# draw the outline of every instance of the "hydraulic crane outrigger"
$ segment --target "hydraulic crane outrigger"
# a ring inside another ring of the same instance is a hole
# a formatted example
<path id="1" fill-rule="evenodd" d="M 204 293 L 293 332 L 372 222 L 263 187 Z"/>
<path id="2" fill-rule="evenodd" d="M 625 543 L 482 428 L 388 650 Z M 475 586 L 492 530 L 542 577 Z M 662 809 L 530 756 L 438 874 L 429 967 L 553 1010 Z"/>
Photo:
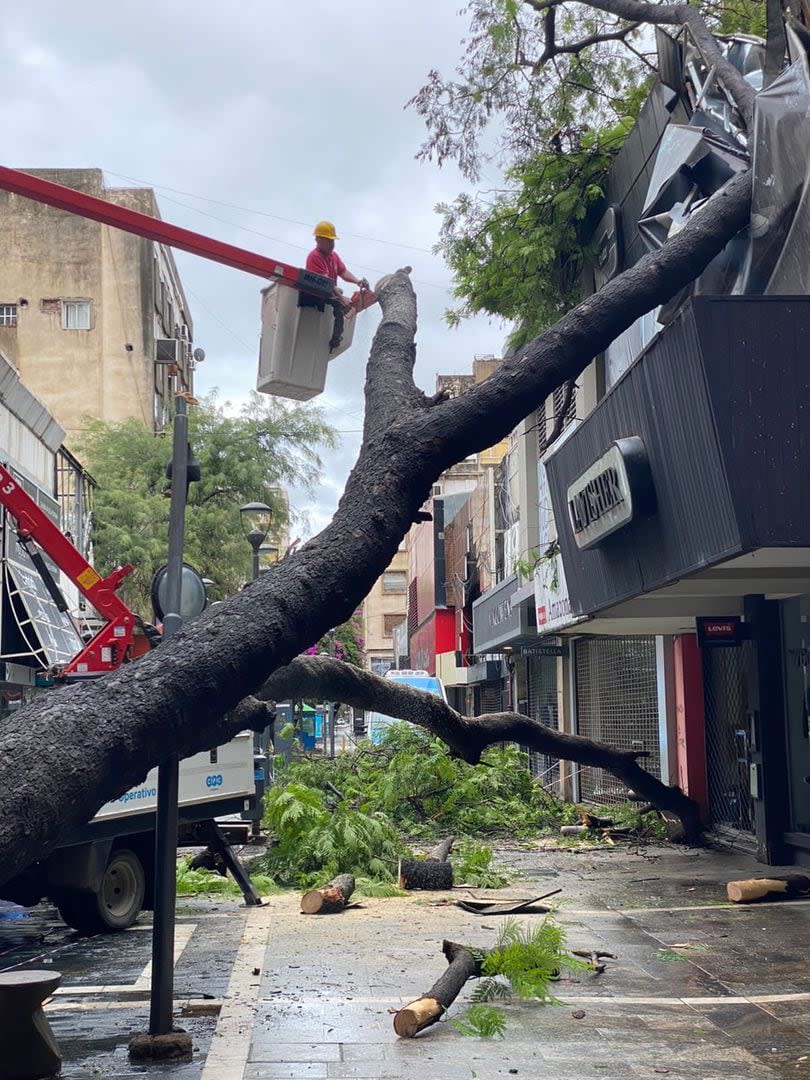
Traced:
<path id="1" fill-rule="evenodd" d="M 118 668 L 130 652 L 136 617 L 117 595 L 116 590 L 133 568 L 129 564 L 114 570 L 103 579 L 19 485 L 9 471 L 0 464 L 0 503 L 18 522 L 18 538 L 29 552 L 57 606 L 64 611 L 66 605 L 41 556 L 31 546 L 32 542 L 39 546 L 76 585 L 106 623 L 63 670 L 66 678 L 91 677 Z M 330 279 L 295 266 L 220 241 L 102 199 L 15 169 L 0 166 L 0 189 L 223 264 L 323 299 L 333 296 L 334 288 Z"/>

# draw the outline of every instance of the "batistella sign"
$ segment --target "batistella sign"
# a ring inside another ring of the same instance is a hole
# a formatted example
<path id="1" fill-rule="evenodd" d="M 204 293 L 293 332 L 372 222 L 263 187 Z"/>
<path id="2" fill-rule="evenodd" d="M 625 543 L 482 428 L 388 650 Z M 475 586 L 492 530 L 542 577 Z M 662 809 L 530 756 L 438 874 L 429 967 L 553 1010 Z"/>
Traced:
<path id="1" fill-rule="evenodd" d="M 593 547 L 612 534 L 628 525 L 637 515 L 652 512 L 656 506 L 648 458 L 642 439 L 638 435 L 617 440 L 583 473 L 568 487 L 566 496 L 570 522 L 577 547 L 582 550 Z"/>

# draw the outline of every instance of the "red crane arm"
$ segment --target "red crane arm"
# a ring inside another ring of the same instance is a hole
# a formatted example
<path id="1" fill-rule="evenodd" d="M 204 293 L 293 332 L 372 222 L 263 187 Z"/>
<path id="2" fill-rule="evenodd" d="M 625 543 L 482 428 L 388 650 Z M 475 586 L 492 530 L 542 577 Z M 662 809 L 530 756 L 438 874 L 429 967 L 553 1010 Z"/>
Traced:
<path id="1" fill-rule="evenodd" d="M 303 269 L 206 236 L 102 199 L 12 168 L 0 166 L 0 189 L 4 190 L 107 225 L 223 264 L 321 297 L 334 296 L 334 286 L 330 279 Z"/>
<path id="2" fill-rule="evenodd" d="M 66 667 L 65 674 L 77 676 L 98 674 L 118 669 L 131 644 L 136 617 L 115 591 L 133 569 L 130 565 L 117 568 L 104 578 L 98 573 L 20 485 L 6 467 L 0 464 L 0 504 L 15 518 L 21 537 L 32 539 L 75 584 L 96 610 L 107 622 Z"/>

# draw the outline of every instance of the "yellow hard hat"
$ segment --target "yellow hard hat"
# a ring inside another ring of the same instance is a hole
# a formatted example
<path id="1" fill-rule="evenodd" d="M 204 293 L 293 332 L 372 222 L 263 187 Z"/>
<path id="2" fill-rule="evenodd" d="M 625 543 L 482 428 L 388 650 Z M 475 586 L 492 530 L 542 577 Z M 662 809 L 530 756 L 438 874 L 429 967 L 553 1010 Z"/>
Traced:
<path id="1" fill-rule="evenodd" d="M 335 240 L 338 238 L 336 232 L 334 224 L 325 220 L 320 222 L 315 226 L 314 235 L 317 238 L 321 238 Z"/>

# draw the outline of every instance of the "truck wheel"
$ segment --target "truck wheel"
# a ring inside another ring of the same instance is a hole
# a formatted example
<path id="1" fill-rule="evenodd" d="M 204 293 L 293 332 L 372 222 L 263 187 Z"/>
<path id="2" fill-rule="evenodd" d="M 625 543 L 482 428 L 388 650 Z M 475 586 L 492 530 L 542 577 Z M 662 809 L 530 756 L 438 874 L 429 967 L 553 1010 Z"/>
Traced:
<path id="1" fill-rule="evenodd" d="M 145 887 L 145 875 L 143 866 L 137 855 L 129 849 L 117 849 L 112 852 L 104 872 L 100 889 L 97 893 L 74 890 L 61 894 L 56 901 L 60 914 L 67 925 L 82 933 L 91 933 L 115 931 L 126 929 L 134 923 L 143 906 Z"/>

